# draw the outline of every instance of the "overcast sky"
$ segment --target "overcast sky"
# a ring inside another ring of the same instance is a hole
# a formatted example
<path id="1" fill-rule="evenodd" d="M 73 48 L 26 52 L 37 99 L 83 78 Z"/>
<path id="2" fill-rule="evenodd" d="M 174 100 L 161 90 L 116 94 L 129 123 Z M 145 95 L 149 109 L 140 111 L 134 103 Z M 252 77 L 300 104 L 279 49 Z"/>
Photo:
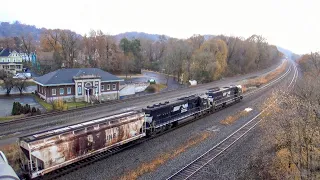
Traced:
<path id="1" fill-rule="evenodd" d="M 17 20 L 23 23 L 38 26 L 36 27 L 70 29 L 78 33 L 83 34 L 87 33 L 92 29 L 100 29 L 104 32 L 110 34 L 114 34 L 131 31 L 136 31 L 157 34 L 163 34 L 179 38 L 187 38 L 194 34 L 210 34 L 217 35 L 222 34 L 226 35 L 241 36 L 246 38 L 253 34 L 263 35 L 269 43 L 281 46 L 299 54 L 306 53 L 313 51 L 320 51 L 320 0 L 206 0 L 181 1 L 175 0 L 160 0 L 156 1 L 150 0 L 79 0 L 75 1 L 67 0 L 8 0 L 1 2 L 0 21 L 13 21 Z"/>

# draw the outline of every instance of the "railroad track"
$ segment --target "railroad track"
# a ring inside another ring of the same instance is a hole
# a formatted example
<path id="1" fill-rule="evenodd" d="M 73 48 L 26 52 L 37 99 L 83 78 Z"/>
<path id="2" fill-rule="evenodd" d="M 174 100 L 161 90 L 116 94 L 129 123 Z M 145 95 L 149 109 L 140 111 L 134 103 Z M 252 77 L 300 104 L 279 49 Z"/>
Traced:
<path id="1" fill-rule="evenodd" d="M 122 103 L 126 103 L 131 101 L 138 100 L 142 98 L 145 98 L 152 97 L 153 99 L 158 98 L 163 95 L 171 93 L 179 90 L 180 92 L 182 91 L 186 91 L 185 94 L 187 94 L 190 90 L 195 91 L 205 89 L 211 87 L 212 87 L 212 83 L 208 83 L 206 84 L 199 84 L 198 86 L 194 87 L 187 87 L 172 89 L 162 92 L 143 95 L 141 96 L 137 96 L 130 98 L 119 100 L 115 100 L 109 101 L 99 104 L 91 105 L 79 108 L 69 110 L 65 111 L 60 111 L 50 112 L 39 115 L 20 118 L 13 120 L 2 122 L 0 122 L 0 126 L 5 125 L 10 125 L 15 124 L 20 122 L 24 122 L 30 120 L 34 121 L 49 117 L 56 116 L 60 117 L 69 115 L 73 116 L 75 114 L 79 115 L 80 114 L 88 114 L 86 113 L 91 111 L 89 110 L 95 109 L 99 109 L 97 108 L 103 109 L 103 108 L 108 106 Z M 217 81 L 213 83 L 217 83 L 219 81 Z M 98 112 L 94 112 L 95 115 Z M 1 135 L 6 135 L 4 134 L 0 134 Z"/>
<path id="2" fill-rule="evenodd" d="M 182 122 L 175 127 L 169 129 L 165 131 L 162 131 L 150 137 L 145 137 L 135 141 L 107 150 L 91 156 L 79 161 L 63 167 L 46 174 L 42 177 L 34 178 L 37 179 L 49 180 L 58 178 L 68 174 L 71 172 L 78 170 L 84 167 L 94 163 L 100 161 L 120 152 L 125 150 L 142 143 L 150 140 L 175 130 L 193 122 L 203 118 L 211 114 L 212 113 L 210 113 L 205 114 L 205 115 L 190 119 L 190 120 Z M 234 103 L 229 104 L 223 108 L 222 107 L 218 109 L 213 112 L 214 113 L 231 106 L 238 102 L 234 102 Z"/>
<path id="3" fill-rule="evenodd" d="M 195 87 L 186 87 L 174 89 L 154 94 L 148 94 L 141 96 L 136 96 L 134 97 L 121 100 L 108 101 L 100 104 L 92 105 L 80 108 L 72 109 L 71 110 L 45 113 L 40 115 L 24 117 L 13 120 L 2 122 L 0 122 L 0 126 L 8 125 L 12 125 L 18 123 L 28 121 L 34 121 L 41 120 L 45 121 L 44 117 L 45 118 L 51 117 L 53 116 L 57 116 L 56 118 L 58 119 L 64 116 L 77 116 L 81 117 L 82 114 L 86 114 L 90 113 L 91 110 L 96 109 L 102 109 L 105 107 L 112 105 L 119 104 L 124 102 L 128 102 L 140 99 L 141 98 L 147 98 L 151 96 L 154 98 L 156 98 L 163 95 L 163 94 L 167 94 L 177 90 L 184 91 L 193 90 L 191 91 L 199 90 L 207 88 L 212 87 L 212 83 L 208 83 L 206 84 L 201 84 Z M 4 136 L 8 134 L 0 134 L 0 136 Z M 216 83 L 220 81 L 217 81 L 213 83 Z M 270 72 L 272 71 L 267 71 Z M 95 114 L 97 113 L 96 111 Z"/>
<path id="4" fill-rule="evenodd" d="M 201 169 L 215 158 L 224 153 L 226 149 L 227 149 L 231 146 L 252 129 L 262 120 L 257 118 L 263 113 L 261 111 L 260 113 L 233 133 L 223 140 L 199 157 L 168 178 L 168 180 L 182 180 L 190 178 L 190 177 Z"/>
<path id="5" fill-rule="evenodd" d="M 78 170 L 86 166 L 107 158 L 115 154 L 139 144 L 150 140 L 157 137 L 175 130 L 176 129 L 191 123 L 202 118 L 211 114 L 210 112 L 204 116 L 198 117 L 185 122 L 181 123 L 176 127 L 170 129 L 159 133 L 154 136 L 140 139 L 136 141 L 117 147 L 108 150 L 89 157 L 49 173 L 42 177 L 37 179 L 55 179 L 59 177 L 63 177 L 65 175 L 70 173 L 70 172 Z M 205 154 L 189 164 L 192 171 L 193 170 L 198 167 L 202 167 L 200 163 L 205 163 L 205 160 L 211 160 L 209 159 L 204 159 L 213 156 L 215 157 L 221 154 L 223 151 L 220 152 L 219 150 L 224 150 L 231 146 L 234 143 L 248 132 L 261 121 L 257 118 L 263 113 L 261 112 L 236 131 L 230 135 L 224 140 L 208 151 L 207 156 L 205 152 Z M 279 81 L 285 77 L 291 70 L 291 66 L 284 74 L 268 84 L 271 85 Z M 179 178 L 180 176 L 184 177 L 190 174 L 182 174 L 182 169 L 181 172 L 179 170 Z M 233 103 L 226 106 L 226 108 L 236 103 Z M 262 89 L 269 86 L 262 86 L 261 89 Z M 213 111 L 216 112 L 224 108 Z M 186 172 L 190 173 L 190 170 L 186 170 Z M 175 175 L 171 177 L 176 177 Z M 197 165 L 196 163 L 197 160 Z"/>
<path id="6" fill-rule="evenodd" d="M 253 95 L 253 94 L 262 90 L 280 81 L 288 75 L 292 70 L 292 66 L 293 66 L 293 67 L 295 71 L 294 74 L 294 78 L 293 78 L 294 80 L 296 71 L 295 67 L 296 69 L 295 65 L 293 65 L 291 66 L 289 67 L 286 72 L 279 77 L 264 85 L 254 90 L 250 91 L 249 92 L 244 94 L 243 96 L 246 97 Z"/>
<path id="7" fill-rule="evenodd" d="M 253 118 L 234 132 L 227 137 L 216 145 L 200 156 L 166 179 L 169 180 L 185 180 L 190 178 L 209 163 L 216 158 L 226 152 L 227 149 L 229 148 L 240 139 L 244 136 L 258 124 L 262 119 L 258 117 L 264 112 L 267 111 L 268 107 L 267 108 L 263 110 Z M 287 88 L 290 90 L 291 85 L 295 85 L 292 83 L 297 81 L 298 73 L 297 67 L 293 64 L 292 64 L 285 74 L 284 74 L 270 83 L 269 83 L 263 87 L 267 87 L 277 82 L 278 82 L 289 74 L 292 69 L 294 70 L 294 75 L 290 83 Z"/>
<path id="8" fill-rule="evenodd" d="M 130 98 L 119 100 L 115 100 L 107 101 L 103 103 L 99 104 L 88 105 L 88 106 L 72 109 L 65 111 L 57 111 L 45 113 L 40 115 L 32 116 L 25 117 L 3 122 L 0 122 L 0 125 L 4 125 L 11 124 L 15 123 L 32 119 L 37 119 L 50 116 L 56 115 L 67 114 L 69 113 L 81 111 L 85 109 L 91 109 L 99 107 L 107 106 L 111 104 L 113 105 L 116 104 L 124 102 L 127 102 L 138 99 L 142 97 L 147 97 L 151 95 L 156 96 L 157 96 L 174 91 L 178 90 L 179 89 L 187 89 L 187 87 L 182 88 L 171 89 L 168 91 L 166 91 L 158 93 L 150 94 L 146 94 L 141 96 L 137 96 Z M 203 85 L 205 85 L 204 83 Z"/>

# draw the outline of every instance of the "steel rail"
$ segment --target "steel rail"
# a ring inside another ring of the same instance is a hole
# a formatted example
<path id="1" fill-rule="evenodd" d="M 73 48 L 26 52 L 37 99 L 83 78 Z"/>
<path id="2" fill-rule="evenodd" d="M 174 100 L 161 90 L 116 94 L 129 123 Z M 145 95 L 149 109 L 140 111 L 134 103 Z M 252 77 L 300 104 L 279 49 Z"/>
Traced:
<path id="1" fill-rule="evenodd" d="M 267 110 L 268 106 L 267 108 L 263 110 L 253 118 L 246 123 L 216 145 L 194 160 L 169 177 L 168 176 L 167 180 L 184 180 L 188 179 L 193 175 L 200 170 L 210 162 L 224 152 L 240 139 L 256 126 L 262 119 L 257 118 L 263 113 L 263 112 Z M 287 72 L 269 84 L 263 87 L 267 87 L 279 81 L 288 75 L 291 70 L 293 66 L 294 72 L 295 70 L 294 75 L 292 79 L 297 79 L 297 76 L 295 75 L 297 70 L 294 65 L 291 65 Z"/>

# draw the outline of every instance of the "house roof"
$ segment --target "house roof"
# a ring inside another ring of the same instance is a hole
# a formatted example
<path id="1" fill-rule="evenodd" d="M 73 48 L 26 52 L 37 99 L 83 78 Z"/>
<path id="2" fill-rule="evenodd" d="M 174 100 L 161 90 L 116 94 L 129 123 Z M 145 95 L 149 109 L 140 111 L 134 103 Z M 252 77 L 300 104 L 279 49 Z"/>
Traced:
<path id="1" fill-rule="evenodd" d="M 49 86 L 59 85 L 74 84 L 74 82 L 73 78 L 87 75 L 91 75 L 100 76 L 102 82 L 123 81 L 123 79 L 121 79 L 109 73 L 97 68 L 74 68 L 72 69 L 60 69 L 49 73 L 39 77 L 35 77 L 34 81 L 35 80 L 38 83 L 42 85 Z"/>
<path id="2" fill-rule="evenodd" d="M 0 53 L 0 56 L 2 56 L 6 57 L 10 55 L 11 53 L 9 49 L 7 48 L 3 49 Z"/>

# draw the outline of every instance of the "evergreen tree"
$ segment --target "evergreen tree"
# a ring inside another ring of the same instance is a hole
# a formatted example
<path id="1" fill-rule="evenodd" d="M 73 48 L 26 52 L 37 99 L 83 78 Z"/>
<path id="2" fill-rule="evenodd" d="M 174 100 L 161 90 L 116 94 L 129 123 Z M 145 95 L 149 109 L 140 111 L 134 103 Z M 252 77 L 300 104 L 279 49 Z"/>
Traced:
<path id="1" fill-rule="evenodd" d="M 31 114 L 31 116 L 36 115 L 37 111 L 35 107 L 32 107 Z"/>
<path id="2" fill-rule="evenodd" d="M 38 107 L 37 109 L 37 115 L 40 115 L 41 113 L 40 109 Z"/>
<path id="3" fill-rule="evenodd" d="M 16 111 L 17 109 L 16 102 L 13 102 L 12 113 L 10 114 L 14 115 L 18 115 L 16 114 L 17 112 Z"/>

